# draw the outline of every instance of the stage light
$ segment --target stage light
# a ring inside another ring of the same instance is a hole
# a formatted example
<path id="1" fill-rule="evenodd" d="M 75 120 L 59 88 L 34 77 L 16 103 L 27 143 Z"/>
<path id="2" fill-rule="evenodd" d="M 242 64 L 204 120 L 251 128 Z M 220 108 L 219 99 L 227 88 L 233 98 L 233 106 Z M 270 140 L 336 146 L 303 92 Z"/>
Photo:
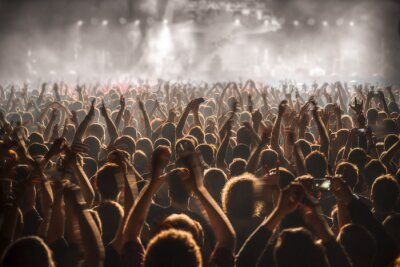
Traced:
<path id="1" fill-rule="evenodd" d="M 103 20 L 102 24 L 103 26 L 107 26 L 108 24 L 108 20 Z"/>
<path id="2" fill-rule="evenodd" d="M 264 25 L 268 26 L 269 24 L 269 20 L 264 20 Z"/>
<path id="3" fill-rule="evenodd" d="M 234 24 L 236 26 L 240 26 L 241 22 L 240 19 L 235 19 Z"/>
<path id="4" fill-rule="evenodd" d="M 309 18 L 307 21 L 307 24 L 310 26 L 314 26 L 316 22 L 317 21 L 313 18 Z"/>
<path id="5" fill-rule="evenodd" d="M 166 19 L 163 20 L 163 25 L 167 25 L 168 24 L 168 20 Z"/>
<path id="6" fill-rule="evenodd" d="M 122 24 L 123 25 L 127 23 L 127 22 L 126 18 L 122 17 L 120 17 L 119 20 L 120 24 Z"/>
<path id="7" fill-rule="evenodd" d="M 350 27 L 356 26 L 355 25 L 354 21 L 350 21 L 349 24 Z"/>
<path id="8" fill-rule="evenodd" d="M 140 25 L 140 20 L 135 20 L 134 25 L 136 26 Z"/>
<path id="9" fill-rule="evenodd" d="M 325 28 L 326 27 L 329 25 L 327 21 L 323 21 L 322 24 Z"/>
<path id="10" fill-rule="evenodd" d="M 82 20 L 78 20 L 76 24 L 78 27 L 79 27 L 83 25 L 83 21 Z"/>
<path id="11" fill-rule="evenodd" d="M 299 27 L 299 21 L 295 20 L 293 21 L 293 25 L 297 27 L 298 25 Z"/>

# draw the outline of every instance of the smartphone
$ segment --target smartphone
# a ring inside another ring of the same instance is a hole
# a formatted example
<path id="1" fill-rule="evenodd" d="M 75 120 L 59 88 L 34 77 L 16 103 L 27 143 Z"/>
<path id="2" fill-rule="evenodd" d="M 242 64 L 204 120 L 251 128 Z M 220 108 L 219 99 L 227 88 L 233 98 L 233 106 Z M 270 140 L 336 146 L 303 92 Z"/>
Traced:
<path id="1" fill-rule="evenodd" d="M 326 192 L 326 191 L 330 191 L 331 185 L 331 181 L 329 179 L 325 178 L 315 178 L 317 179 L 313 179 L 313 190 L 321 192 L 321 191 Z"/>
<path id="2" fill-rule="evenodd" d="M 364 128 L 358 128 L 357 131 L 357 133 L 361 134 L 365 134 L 366 133 L 366 129 Z"/>

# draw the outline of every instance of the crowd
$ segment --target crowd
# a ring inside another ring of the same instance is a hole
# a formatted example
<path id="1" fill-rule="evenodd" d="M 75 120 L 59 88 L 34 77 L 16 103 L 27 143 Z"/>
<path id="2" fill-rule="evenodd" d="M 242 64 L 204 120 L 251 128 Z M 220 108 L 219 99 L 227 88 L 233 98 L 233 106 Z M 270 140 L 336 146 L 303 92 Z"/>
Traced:
<path id="1" fill-rule="evenodd" d="M 0 89 L 0 267 L 41 266 L 123 266 L 170 267 L 227 266 L 366 267 L 400 266 L 400 199 L 399 194 L 400 172 L 400 89 L 393 86 L 375 87 L 369 84 L 323 83 L 298 86 L 284 81 L 277 87 L 252 81 L 208 83 L 159 80 L 153 83 L 146 81 L 71 85 L 63 82 L 43 83 L 40 88 L 27 84 L 3 84 Z"/>

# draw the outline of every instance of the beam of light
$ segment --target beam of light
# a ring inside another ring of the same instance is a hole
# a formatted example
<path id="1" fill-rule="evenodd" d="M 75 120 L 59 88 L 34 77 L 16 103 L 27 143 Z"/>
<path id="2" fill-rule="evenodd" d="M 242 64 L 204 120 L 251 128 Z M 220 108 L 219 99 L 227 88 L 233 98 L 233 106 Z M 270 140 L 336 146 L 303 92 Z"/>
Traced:
<path id="1" fill-rule="evenodd" d="M 323 27 L 328 27 L 329 25 L 328 20 L 327 22 L 326 20 L 322 22 Z"/>
<path id="2" fill-rule="evenodd" d="M 140 23 L 140 20 L 135 20 L 134 25 L 136 26 L 140 25 L 141 21 Z"/>
<path id="3" fill-rule="evenodd" d="M 163 20 L 163 25 L 168 25 L 168 20 L 166 19 Z"/>
<path id="4" fill-rule="evenodd" d="M 82 20 L 78 20 L 76 24 L 79 28 L 80 27 L 83 25 L 83 21 Z"/>
<path id="5" fill-rule="evenodd" d="M 354 27 L 355 25 L 354 21 L 350 21 L 349 24 L 350 27 Z"/>
<path id="6" fill-rule="evenodd" d="M 298 25 L 299 27 L 299 21 L 298 20 L 294 20 L 293 23 L 293 25 L 297 27 Z"/>
<path id="7" fill-rule="evenodd" d="M 108 24 L 108 20 L 103 20 L 102 23 L 103 26 L 107 26 Z"/>

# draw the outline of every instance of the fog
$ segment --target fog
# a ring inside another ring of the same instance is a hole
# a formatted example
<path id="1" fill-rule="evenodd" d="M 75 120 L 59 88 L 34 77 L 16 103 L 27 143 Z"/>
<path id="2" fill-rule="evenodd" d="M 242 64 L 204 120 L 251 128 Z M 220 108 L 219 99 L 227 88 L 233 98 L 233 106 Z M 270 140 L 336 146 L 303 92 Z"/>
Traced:
<path id="1" fill-rule="evenodd" d="M 0 11 L 3 16 L 0 32 L 2 37 L 0 47 L 1 51 L 0 76 L 1 81 L 18 80 L 36 81 L 41 80 L 65 80 L 69 81 L 92 80 L 123 80 L 136 78 L 195 79 L 236 79 L 240 77 L 248 77 L 273 83 L 283 79 L 301 82 L 317 80 L 349 80 L 385 83 L 394 81 L 396 69 L 399 65 L 400 40 L 397 29 L 399 5 L 392 1 L 281 1 L 266 1 L 267 12 L 263 10 L 262 15 L 245 11 L 240 13 L 217 9 L 200 11 L 193 7 L 193 1 L 178 0 L 163 1 L 151 0 L 134 2 L 132 12 L 128 12 L 128 1 L 52 1 L 52 5 L 45 1 L 21 1 L 11 4 L 2 2 Z"/>

